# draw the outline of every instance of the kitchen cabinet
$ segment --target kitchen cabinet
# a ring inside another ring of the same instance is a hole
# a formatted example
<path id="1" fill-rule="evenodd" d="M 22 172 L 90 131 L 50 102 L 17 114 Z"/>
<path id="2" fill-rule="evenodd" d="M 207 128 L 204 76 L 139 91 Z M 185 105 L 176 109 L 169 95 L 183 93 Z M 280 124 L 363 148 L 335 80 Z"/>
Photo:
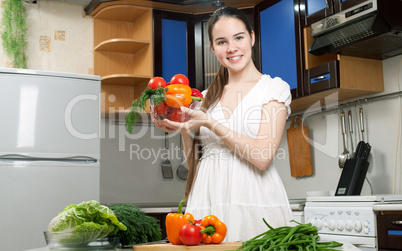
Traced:
<path id="1" fill-rule="evenodd" d="M 358 4 L 367 1 L 365 0 L 335 0 L 331 1 L 327 0 L 300 0 L 300 6 L 302 6 L 302 13 L 301 17 L 303 26 L 308 26 L 315 22 L 325 18 L 333 14 L 354 6 Z"/>
<path id="2" fill-rule="evenodd" d="M 92 12 L 94 27 L 94 74 L 102 76 L 102 115 L 112 113 L 126 111 L 130 108 L 132 101 L 142 93 L 153 74 L 153 40 L 152 9 L 150 8 L 132 6 L 132 5 L 117 4 L 103 7 L 102 5 Z"/>
<path id="3" fill-rule="evenodd" d="M 297 97 L 293 99 L 291 106 L 293 112 L 299 112 L 307 110 L 311 108 L 322 108 L 328 105 L 351 99 L 384 91 L 382 60 L 354 57 L 337 54 L 325 54 L 321 56 L 312 55 L 308 51 L 313 41 L 311 34 L 311 26 L 306 24 L 303 19 L 306 15 L 306 11 L 303 5 L 306 0 L 300 0 L 299 7 L 294 10 L 299 13 L 299 26 L 295 28 L 301 30 L 300 47 L 296 47 L 297 53 L 300 57 L 298 70 L 300 70 L 299 74 L 302 76 L 298 84 L 298 88 L 302 88 L 302 97 Z M 344 4 L 353 0 L 342 1 Z M 299 0 L 295 0 L 295 5 L 298 1 Z"/>
<path id="4" fill-rule="evenodd" d="M 302 95 L 302 88 L 298 88 L 298 82 L 300 82 L 300 75 L 297 70 L 297 62 L 301 59 L 297 56 L 296 47 L 300 44 L 295 42 L 300 36 L 299 29 L 296 29 L 295 24 L 294 0 L 284 0 L 280 1 L 266 1 L 260 4 L 256 8 L 256 12 L 258 12 L 258 21 L 260 40 L 261 70 L 263 74 L 268 74 L 273 77 L 280 77 L 290 85 L 293 99 Z M 272 39 L 274 35 L 276 39 Z"/>
<path id="5" fill-rule="evenodd" d="M 377 226 L 377 238 L 378 250 L 402 250 L 402 202 L 397 200 L 396 202 L 384 203 L 380 203 L 373 206 L 373 210 L 374 210 L 376 214 Z"/>
<path id="6" fill-rule="evenodd" d="M 153 10 L 154 36 L 154 72 L 155 76 L 162 76 L 168 83 L 175 74 L 185 74 L 189 79 L 191 87 L 195 87 L 194 64 L 195 64 L 194 55 L 194 28 L 193 15 L 181 13 L 171 12 L 160 10 Z"/>
<path id="7" fill-rule="evenodd" d="M 105 5 L 101 4 L 91 13 L 94 19 L 94 74 L 102 76 L 102 114 L 127 112 L 133 100 L 139 96 L 145 88 L 149 79 L 155 75 L 163 75 L 168 80 L 173 71 L 182 71 L 187 65 L 187 74 L 193 87 L 203 90 L 208 76 L 214 76 L 215 71 L 207 72 L 205 53 L 209 50 L 207 37 L 205 14 L 196 15 L 149 8 L 120 3 L 110 3 Z M 315 20 L 310 18 L 326 9 L 324 16 L 361 2 L 357 0 L 337 0 L 327 6 L 326 1 L 310 0 L 265 0 L 254 7 L 244 10 L 253 22 L 256 33 L 255 55 L 257 67 L 264 73 L 282 78 L 291 85 L 293 101 L 291 105 L 293 113 L 305 111 L 317 102 L 322 107 L 326 105 L 383 91 L 382 62 L 378 60 L 357 58 L 334 54 L 326 54 L 322 56 L 315 56 L 308 53 L 308 49 L 313 41 L 309 24 Z M 174 51 L 170 45 L 164 45 L 163 22 L 179 26 L 186 48 L 185 58 L 171 64 L 171 56 L 164 56 L 163 51 Z M 176 62 L 185 62 L 182 67 Z M 170 69 L 170 73 L 164 73 L 165 69 Z M 275 41 L 282 41 L 278 45 Z M 308 9 L 303 8 L 308 5 Z"/>
<path id="8" fill-rule="evenodd" d="M 377 224 L 378 242 L 378 246 L 379 250 L 402 250 L 402 211 L 398 212 L 386 212 L 386 215 L 377 215 Z"/>

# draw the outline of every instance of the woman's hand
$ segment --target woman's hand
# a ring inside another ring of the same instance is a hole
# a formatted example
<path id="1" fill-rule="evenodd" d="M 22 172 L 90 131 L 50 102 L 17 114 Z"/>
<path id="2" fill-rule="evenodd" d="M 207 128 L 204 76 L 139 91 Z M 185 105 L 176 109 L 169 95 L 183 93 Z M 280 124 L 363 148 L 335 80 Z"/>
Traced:
<path id="1" fill-rule="evenodd" d="M 183 112 L 189 115 L 189 117 L 188 121 L 184 122 L 177 122 L 166 119 L 158 123 L 158 122 L 154 117 L 152 118 L 156 126 L 156 127 L 168 132 L 178 131 L 182 132 L 184 130 L 188 133 L 193 130 L 196 130 L 205 125 L 212 120 L 207 114 L 199 110 L 193 110 L 186 107 L 181 107 L 182 112 Z"/>
<path id="2" fill-rule="evenodd" d="M 151 111 L 151 118 L 155 125 L 155 127 L 160 129 L 166 132 L 168 132 L 168 133 L 177 131 L 177 129 L 176 128 L 172 128 L 167 125 L 164 121 L 160 121 L 160 123 L 156 117 L 155 119 L 154 113 L 155 112 Z"/>

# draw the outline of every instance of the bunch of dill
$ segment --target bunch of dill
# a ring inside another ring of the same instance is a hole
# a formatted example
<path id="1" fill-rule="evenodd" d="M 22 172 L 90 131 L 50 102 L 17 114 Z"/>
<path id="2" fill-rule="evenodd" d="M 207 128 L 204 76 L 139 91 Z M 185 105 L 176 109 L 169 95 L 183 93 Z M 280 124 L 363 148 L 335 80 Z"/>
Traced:
<path id="1" fill-rule="evenodd" d="M 125 246 L 149 242 L 158 241 L 162 239 L 162 231 L 158 221 L 156 218 L 147 215 L 136 206 L 131 204 L 116 204 L 109 207 L 115 214 L 120 222 L 124 224 L 128 229 L 125 231 L 118 231 L 117 234 L 119 237 L 121 244 Z"/>
<path id="2" fill-rule="evenodd" d="M 161 87 L 154 89 L 147 87 L 143 92 L 139 98 L 135 99 L 132 103 L 130 111 L 126 116 L 125 121 L 127 129 L 127 131 L 131 134 L 133 129 L 135 125 L 138 121 L 140 117 L 139 113 L 144 111 L 145 110 L 146 102 L 149 98 L 153 98 L 156 106 L 165 100 L 167 100 L 165 96 L 166 92 L 165 88 Z"/>

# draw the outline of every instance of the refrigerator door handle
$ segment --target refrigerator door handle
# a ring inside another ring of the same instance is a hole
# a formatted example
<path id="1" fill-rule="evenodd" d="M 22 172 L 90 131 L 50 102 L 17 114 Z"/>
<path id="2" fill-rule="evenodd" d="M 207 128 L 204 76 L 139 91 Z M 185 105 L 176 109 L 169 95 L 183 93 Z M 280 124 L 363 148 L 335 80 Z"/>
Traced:
<path id="1" fill-rule="evenodd" d="M 82 163 L 91 164 L 96 163 L 99 161 L 97 159 L 85 156 L 75 156 L 63 158 L 48 158 L 34 157 L 26 155 L 18 154 L 7 154 L 5 155 L 1 155 L 0 157 L 0 161 L 8 162 L 25 161 L 48 161 L 63 162 L 67 162 L 72 163 L 70 162 Z"/>

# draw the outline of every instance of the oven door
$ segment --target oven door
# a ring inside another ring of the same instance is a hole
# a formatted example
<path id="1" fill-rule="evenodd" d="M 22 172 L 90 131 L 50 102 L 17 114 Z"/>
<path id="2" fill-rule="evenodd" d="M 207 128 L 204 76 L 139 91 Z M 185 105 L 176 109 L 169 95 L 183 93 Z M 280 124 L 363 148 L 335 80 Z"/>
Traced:
<path id="1" fill-rule="evenodd" d="M 321 242 L 325 242 L 334 241 L 340 242 L 344 244 L 349 244 L 353 245 L 353 247 L 360 249 L 358 250 L 371 251 L 377 251 L 376 245 L 376 241 L 375 237 L 352 236 L 348 235 L 332 234 L 323 234 L 319 233 L 320 239 Z M 342 250 L 349 250 L 345 245 Z"/>

